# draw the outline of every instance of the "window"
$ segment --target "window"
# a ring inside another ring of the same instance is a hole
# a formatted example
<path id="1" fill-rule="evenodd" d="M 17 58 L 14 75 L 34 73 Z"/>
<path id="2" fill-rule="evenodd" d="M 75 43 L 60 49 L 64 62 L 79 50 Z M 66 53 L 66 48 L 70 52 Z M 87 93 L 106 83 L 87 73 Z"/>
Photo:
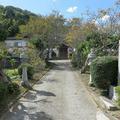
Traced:
<path id="1" fill-rule="evenodd" d="M 14 46 L 15 44 L 15 47 L 21 47 L 22 46 L 22 42 L 15 42 Z"/>

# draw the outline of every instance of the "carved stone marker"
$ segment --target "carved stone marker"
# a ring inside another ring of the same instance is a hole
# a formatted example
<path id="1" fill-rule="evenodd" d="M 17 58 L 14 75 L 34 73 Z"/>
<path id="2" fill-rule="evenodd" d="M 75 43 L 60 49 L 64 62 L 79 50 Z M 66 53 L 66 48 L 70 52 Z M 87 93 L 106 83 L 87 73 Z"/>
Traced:
<path id="1" fill-rule="evenodd" d="M 32 89 L 32 88 L 28 80 L 27 69 L 27 67 L 23 67 L 22 70 L 22 84 L 21 82 L 22 86 L 26 87 L 30 89 Z"/>
<path id="2" fill-rule="evenodd" d="M 95 50 L 93 49 L 92 48 L 89 54 L 88 53 L 87 64 L 90 66 L 91 65 L 93 61 L 96 57 Z M 92 79 L 91 72 L 90 75 L 89 85 L 92 85 L 93 84 Z"/>
<path id="3" fill-rule="evenodd" d="M 32 89 L 32 87 L 29 82 L 28 79 L 27 71 L 27 67 L 25 66 L 23 66 L 22 71 L 22 80 L 21 84 L 24 88 L 25 87 L 29 89 Z M 21 56 L 23 65 L 24 64 L 27 62 L 27 57 L 24 52 L 23 54 L 22 52 Z"/>

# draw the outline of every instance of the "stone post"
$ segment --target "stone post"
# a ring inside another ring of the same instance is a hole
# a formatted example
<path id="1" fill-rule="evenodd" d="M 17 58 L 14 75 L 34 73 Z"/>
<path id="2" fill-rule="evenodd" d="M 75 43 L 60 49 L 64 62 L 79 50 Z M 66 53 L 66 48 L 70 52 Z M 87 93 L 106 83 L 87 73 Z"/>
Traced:
<path id="1" fill-rule="evenodd" d="M 22 71 L 22 80 L 21 84 L 23 87 L 27 87 L 28 89 L 32 89 L 32 88 L 28 80 L 27 69 L 27 67 L 25 66 L 23 66 Z M 22 62 L 24 65 L 27 61 L 27 58 L 24 52 L 21 56 L 22 60 Z"/>
<path id="2" fill-rule="evenodd" d="M 120 39 L 119 41 L 118 54 L 118 86 L 120 86 Z M 116 92 L 115 87 L 113 87 L 113 92 L 112 90 L 113 94 L 112 100 L 113 98 L 113 100 L 117 100 L 118 96 Z"/>
<path id="3" fill-rule="evenodd" d="M 87 60 L 85 64 L 87 64 L 85 66 L 88 64 L 90 66 L 95 58 L 96 58 L 95 50 L 92 48 L 90 53 L 88 55 Z M 91 71 L 90 73 L 90 79 L 88 84 L 91 86 L 93 85 L 92 76 L 91 75 Z"/>

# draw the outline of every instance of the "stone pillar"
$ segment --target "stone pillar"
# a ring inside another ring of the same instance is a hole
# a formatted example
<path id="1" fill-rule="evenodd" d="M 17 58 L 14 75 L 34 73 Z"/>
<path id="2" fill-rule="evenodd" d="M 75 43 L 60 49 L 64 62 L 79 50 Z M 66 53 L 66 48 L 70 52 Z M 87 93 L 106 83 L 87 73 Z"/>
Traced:
<path id="1" fill-rule="evenodd" d="M 109 88 L 109 98 L 116 101 L 118 97 L 117 98 L 117 94 L 114 86 L 111 85 Z"/>
<path id="2" fill-rule="evenodd" d="M 23 67 L 22 70 L 22 84 L 21 82 L 22 86 L 29 88 L 27 89 L 32 89 L 32 88 L 28 80 L 27 69 L 27 67 Z"/>
<path id="3" fill-rule="evenodd" d="M 28 79 L 27 71 L 27 67 L 25 66 L 23 66 L 22 71 L 22 80 L 21 84 L 24 88 L 25 87 L 29 89 L 32 89 L 32 87 L 29 82 Z M 23 60 L 20 61 L 24 64 L 27 63 L 27 57 L 25 53 L 24 52 L 20 54 L 22 55 L 19 57 Z"/>
<path id="4" fill-rule="evenodd" d="M 27 67 L 23 67 L 22 70 L 22 79 L 24 82 L 28 82 L 28 78 L 27 71 Z"/>
<path id="5" fill-rule="evenodd" d="M 49 59 L 52 59 L 52 49 L 50 47 L 49 54 Z"/>
<path id="6" fill-rule="evenodd" d="M 120 86 L 120 39 L 119 41 L 118 54 L 118 86 Z M 113 95 L 112 99 L 115 100 L 117 100 L 118 96 L 116 92 L 115 87 L 113 87 Z"/>
<path id="7" fill-rule="evenodd" d="M 91 73 L 90 72 L 90 76 L 89 83 L 88 83 L 91 87 L 93 85 Z"/>

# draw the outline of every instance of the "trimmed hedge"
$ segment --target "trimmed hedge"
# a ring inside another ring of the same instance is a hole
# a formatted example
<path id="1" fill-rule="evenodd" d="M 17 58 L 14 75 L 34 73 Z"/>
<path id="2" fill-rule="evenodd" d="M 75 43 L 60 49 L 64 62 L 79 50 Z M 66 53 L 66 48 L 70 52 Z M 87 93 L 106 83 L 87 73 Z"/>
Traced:
<path id="1" fill-rule="evenodd" d="M 110 85 L 116 86 L 117 85 L 117 81 L 118 67 L 118 58 L 114 56 L 102 56 L 104 57 L 99 57 L 95 59 L 91 65 L 91 73 L 93 84 L 97 87 L 101 89 L 108 89 Z"/>
<path id="2" fill-rule="evenodd" d="M 21 77 L 22 75 L 22 69 L 24 66 L 27 67 L 27 72 L 29 80 L 30 78 L 31 80 L 34 73 L 34 68 L 31 64 L 25 63 L 27 64 L 21 64 L 18 68 L 18 72 Z"/>

